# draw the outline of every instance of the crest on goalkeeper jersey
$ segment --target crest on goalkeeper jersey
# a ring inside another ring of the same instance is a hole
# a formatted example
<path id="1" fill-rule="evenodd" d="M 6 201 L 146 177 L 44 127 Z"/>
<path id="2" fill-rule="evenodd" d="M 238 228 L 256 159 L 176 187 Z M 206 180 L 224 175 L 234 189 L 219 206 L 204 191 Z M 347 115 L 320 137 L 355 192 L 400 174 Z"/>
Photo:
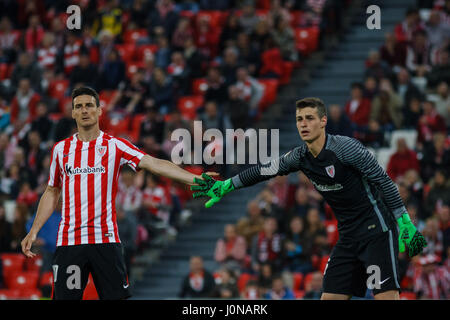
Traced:
<path id="1" fill-rule="evenodd" d="M 334 178 L 335 174 L 335 170 L 334 165 L 330 165 L 332 166 L 328 166 L 325 168 L 328 175 L 332 178 Z"/>

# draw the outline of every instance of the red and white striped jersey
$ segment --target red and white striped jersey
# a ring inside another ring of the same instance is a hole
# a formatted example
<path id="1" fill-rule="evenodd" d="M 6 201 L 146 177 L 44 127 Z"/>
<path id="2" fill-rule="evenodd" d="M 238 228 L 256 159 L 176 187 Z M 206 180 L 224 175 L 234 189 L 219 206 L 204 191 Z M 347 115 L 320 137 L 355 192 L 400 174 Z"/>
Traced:
<path id="1" fill-rule="evenodd" d="M 52 151 L 48 186 L 61 187 L 62 199 L 62 217 L 59 227 L 56 246 L 64 246 L 84 244 L 115 243 L 120 242 L 116 220 L 115 200 L 118 187 L 118 179 L 122 165 L 129 165 L 133 170 L 137 170 L 139 162 L 145 154 L 127 140 L 113 137 L 101 131 L 99 137 L 89 142 L 84 142 L 78 139 L 78 133 L 55 144 Z"/>

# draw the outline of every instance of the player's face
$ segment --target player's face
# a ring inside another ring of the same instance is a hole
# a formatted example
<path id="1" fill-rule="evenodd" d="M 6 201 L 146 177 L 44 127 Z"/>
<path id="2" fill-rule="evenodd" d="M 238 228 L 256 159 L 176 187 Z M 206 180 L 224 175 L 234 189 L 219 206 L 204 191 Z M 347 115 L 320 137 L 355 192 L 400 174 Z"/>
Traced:
<path id="1" fill-rule="evenodd" d="M 98 120 L 101 114 L 101 108 L 96 106 L 96 101 L 94 97 L 89 95 L 82 95 L 75 97 L 73 102 L 72 117 L 76 122 L 78 127 L 88 128 L 97 124 L 98 124 Z"/>
<path id="2" fill-rule="evenodd" d="M 323 131 L 326 125 L 327 119 L 326 115 L 319 119 L 318 111 L 317 108 L 305 107 L 307 108 L 297 109 L 296 112 L 296 122 L 297 128 L 301 138 L 306 142 L 311 142 L 318 138 Z"/>

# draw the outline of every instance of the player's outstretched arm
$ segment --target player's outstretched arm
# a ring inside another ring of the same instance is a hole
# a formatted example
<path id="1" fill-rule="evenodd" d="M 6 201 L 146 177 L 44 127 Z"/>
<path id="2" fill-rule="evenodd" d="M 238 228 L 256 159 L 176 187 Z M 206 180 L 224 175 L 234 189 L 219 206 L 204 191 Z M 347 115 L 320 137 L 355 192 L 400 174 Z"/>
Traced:
<path id="1" fill-rule="evenodd" d="M 147 170 L 158 176 L 163 176 L 182 183 L 190 185 L 194 185 L 198 183 L 194 181 L 194 178 L 197 178 L 198 180 L 202 180 L 202 176 L 193 174 L 190 172 L 185 170 L 173 163 L 167 160 L 160 159 L 146 155 L 139 161 L 139 168 Z M 217 176 L 220 174 L 212 172 L 207 172 L 211 176 Z"/>
<path id="2" fill-rule="evenodd" d="M 36 239 L 37 234 L 42 227 L 49 218 L 55 209 L 59 200 L 61 189 L 57 187 L 47 186 L 47 187 L 40 200 L 39 203 L 35 219 L 34 218 L 33 224 L 29 232 L 26 236 L 21 243 L 22 251 L 27 257 L 31 258 L 35 256 L 31 249 L 33 243 Z"/>

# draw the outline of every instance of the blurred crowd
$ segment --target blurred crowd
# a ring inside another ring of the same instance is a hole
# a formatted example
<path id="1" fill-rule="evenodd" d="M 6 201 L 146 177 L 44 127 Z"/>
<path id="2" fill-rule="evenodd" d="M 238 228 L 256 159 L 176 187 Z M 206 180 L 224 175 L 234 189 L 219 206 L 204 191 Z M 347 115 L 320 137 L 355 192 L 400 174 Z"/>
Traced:
<path id="1" fill-rule="evenodd" d="M 399 22 L 393 31 L 386 34 L 385 42 L 379 49 L 368 52 L 364 79 L 351 84 L 349 101 L 328 106 L 327 132 L 357 138 L 376 153 L 382 147 L 392 147 L 396 150 L 389 157 L 386 168 L 388 174 L 398 186 L 402 198 L 414 224 L 425 237 L 428 245 L 422 254 L 411 259 L 404 252 L 399 255 L 400 275 L 403 299 L 450 299 L 450 89 L 450 0 L 418 1 L 420 7 L 407 9 L 404 20 Z M 338 238 L 336 221 L 332 212 L 303 173 L 299 173 L 294 182 L 285 177 L 278 177 L 270 181 L 262 192 L 248 203 L 247 216 L 224 228 L 224 236 L 217 241 L 214 259 L 223 267 L 207 275 L 218 279 L 219 285 L 208 289 L 206 282 L 203 291 L 188 290 L 189 284 L 184 282 L 180 296 L 240 297 L 246 299 L 320 299 L 322 279 L 331 250 Z M 405 136 L 392 141 L 392 133 L 401 129 L 416 133 L 412 146 Z M 193 279 L 202 257 L 192 257 L 190 278 Z M 369 289 L 365 298 L 374 298 Z"/>
<path id="2" fill-rule="evenodd" d="M 331 0 L 325 1 L 238 0 L 192 1 L 150 0 L 6 0 L 0 2 L 0 253 L 19 253 L 21 241 L 30 228 L 36 212 L 39 199 L 47 185 L 51 146 L 72 135 L 77 130 L 71 115 L 72 106 L 70 95 L 73 89 L 83 85 L 91 86 L 99 92 L 101 106 L 104 110 L 99 127 L 110 134 L 127 138 L 151 156 L 169 159 L 175 143 L 170 137 L 175 129 L 184 128 L 193 133 L 193 120 L 202 120 L 203 129 L 251 128 L 275 99 L 278 87 L 288 83 L 293 69 L 301 67 L 303 59 L 321 46 L 319 35 L 340 30 L 340 16 L 333 13 L 342 11 L 350 1 Z M 118 223 L 129 273 L 135 257 L 153 245 L 161 234 L 176 236 L 180 227 L 180 221 L 190 216 L 191 193 L 186 187 L 165 179 L 123 168 L 116 200 Z M 35 248 L 41 259 L 40 274 L 51 271 L 51 259 L 54 251 L 57 226 L 61 218 L 61 203 L 38 235 Z M 81 29 L 70 29 L 67 23 L 72 17 L 65 11 L 73 3 L 81 8 Z M 185 165 L 186 169 L 196 173 L 209 169 L 225 174 L 228 167 L 203 167 L 199 165 Z M 8 287 L 5 270 L 0 278 L 0 288 Z M 14 257 L 7 255 L 2 267 L 7 268 Z"/>

